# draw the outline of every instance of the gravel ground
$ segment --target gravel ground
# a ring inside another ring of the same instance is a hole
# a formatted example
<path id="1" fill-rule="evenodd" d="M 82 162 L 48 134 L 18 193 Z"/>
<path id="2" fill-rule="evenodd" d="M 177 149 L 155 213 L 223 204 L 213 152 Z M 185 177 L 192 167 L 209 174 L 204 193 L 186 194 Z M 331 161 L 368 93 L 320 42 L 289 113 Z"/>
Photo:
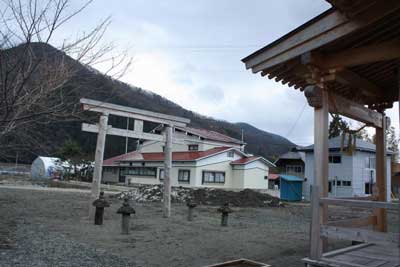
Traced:
<path id="1" fill-rule="evenodd" d="M 120 216 L 115 213 L 121 205 L 121 200 L 110 197 L 111 207 L 105 210 L 104 226 L 96 226 L 86 217 L 87 213 L 89 195 L 85 193 L 8 189 L 0 189 L 0 266 L 192 266 L 196 267 L 239 258 L 247 258 L 277 266 L 304 266 L 300 260 L 308 254 L 309 207 L 304 204 L 291 204 L 284 208 L 235 208 L 229 219 L 229 227 L 220 227 L 220 214 L 216 211 L 218 207 L 200 206 L 195 208 L 195 217 L 193 222 L 188 222 L 186 218 L 187 208 L 183 205 L 172 205 L 172 216 L 168 219 L 162 218 L 162 207 L 160 203 L 135 203 L 136 215 L 132 217 L 131 234 L 126 236 L 120 234 Z M 335 243 L 335 247 L 349 244 Z M 345 217 L 354 213 L 350 210 Z"/>

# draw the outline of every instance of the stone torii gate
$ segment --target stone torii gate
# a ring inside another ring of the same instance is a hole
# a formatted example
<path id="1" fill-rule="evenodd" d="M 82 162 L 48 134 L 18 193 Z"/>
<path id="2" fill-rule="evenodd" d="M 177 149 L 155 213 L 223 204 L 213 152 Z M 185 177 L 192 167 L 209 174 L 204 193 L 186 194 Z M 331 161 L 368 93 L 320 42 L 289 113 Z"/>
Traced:
<path id="1" fill-rule="evenodd" d="M 98 134 L 95 155 L 95 162 L 89 209 L 89 216 L 92 217 L 94 213 L 92 202 L 99 197 L 102 174 L 102 167 L 104 155 L 105 140 L 107 134 L 117 136 L 164 142 L 166 143 L 164 152 L 165 156 L 164 165 L 164 206 L 163 213 L 164 217 L 170 217 L 171 209 L 171 193 L 170 172 L 172 165 L 172 143 L 182 143 L 182 140 L 173 139 L 173 127 L 185 127 L 190 121 L 189 119 L 128 107 L 84 98 L 80 100 L 84 110 L 101 113 L 100 117 L 99 124 L 92 124 L 82 123 L 82 131 L 90 132 Z M 134 119 L 134 130 L 114 128 L 108 125 L 108 118 L 109 114 Z M 159 123 L 166 126 L 165 135 L 156 134 L 143 132 L 143 125 L 144 121 Z"/>

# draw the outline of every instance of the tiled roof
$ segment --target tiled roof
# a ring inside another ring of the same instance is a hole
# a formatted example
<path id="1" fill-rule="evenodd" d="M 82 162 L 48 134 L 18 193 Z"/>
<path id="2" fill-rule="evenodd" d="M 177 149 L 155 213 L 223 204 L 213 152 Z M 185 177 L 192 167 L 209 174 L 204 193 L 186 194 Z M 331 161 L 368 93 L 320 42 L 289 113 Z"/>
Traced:
<path id="1" fill-rule="evenodd" d="M 280 175 L 279 177 L 279 174 L 271 173 L 268 174 L 268 179 L 271 180 L 275 180 L 279 179 Z"/>
<path id="2" fill-rule="evenodd" d="M 255 156 L 249 156 L 251 157 L 247 157 L 236 160 L 231 162 L 231 164 L 235 165 L 236 164 L 245 164 L 256 160 L 261 159 L 261 157 Z"/>
<path id="3" fill-rule="evenodd" d="M 202 137 L 206 139 L 224 142 L 228 143 L 243 144 L 243 142 L 239 140 L 220 133 L 214 131 L 203 129 L 194 128 L 188 127 L 183 128 L 183 129 L 189 132 Z"/>
<path id="4" fill-rule="evenodd" d="M 164 161 L 164 152 L 142 153 L 135 151 L 129 153 L 117 156 L 103 161 L 103 166 L 117 166 L 117 162 L 124 161 Z M 172 161 L 192 161 L 215 154 L 232 149 L 231 147 L 218 147 L 203 151 L 196 151 L 174 152 L 172 154 Z"/>

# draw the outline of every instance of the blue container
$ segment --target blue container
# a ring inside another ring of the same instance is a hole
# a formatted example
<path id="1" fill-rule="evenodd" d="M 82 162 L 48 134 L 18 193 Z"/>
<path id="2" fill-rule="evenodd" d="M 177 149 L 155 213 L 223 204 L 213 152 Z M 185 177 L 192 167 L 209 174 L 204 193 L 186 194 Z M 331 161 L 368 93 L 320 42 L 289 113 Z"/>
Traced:
<path id="1" fill-rule="evenodd" d="M 280 196 L 281 200 L 288 201 L 301 201 L 302 199 L 302 187 L 303 179 L 296 176 L 288 175 L 280 175 Z"/>

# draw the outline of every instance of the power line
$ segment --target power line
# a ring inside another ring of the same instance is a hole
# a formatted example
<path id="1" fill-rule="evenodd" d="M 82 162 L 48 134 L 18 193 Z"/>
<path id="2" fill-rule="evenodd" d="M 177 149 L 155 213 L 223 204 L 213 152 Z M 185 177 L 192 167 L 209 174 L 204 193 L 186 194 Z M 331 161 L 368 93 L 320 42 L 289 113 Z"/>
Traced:
<path id="1" fill-rule="evenodd" d="M 296 120 L 286 135 L 287 140 L 288 138 L 291 134 L 295 128 L 302 115 L 303 114 L 307 104 L 307 102 L 305 103 L 304 104 L 301 111 L 298 116 Z"/>

